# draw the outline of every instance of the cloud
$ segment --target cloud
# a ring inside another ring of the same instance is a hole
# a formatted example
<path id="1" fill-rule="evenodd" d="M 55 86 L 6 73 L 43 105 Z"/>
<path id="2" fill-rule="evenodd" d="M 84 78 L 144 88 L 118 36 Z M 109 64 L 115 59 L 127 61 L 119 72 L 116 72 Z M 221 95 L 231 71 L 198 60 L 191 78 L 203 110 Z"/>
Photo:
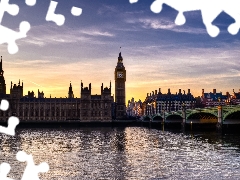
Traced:
<path id="1" fill-rule="evenodd" d="M 180 33 L 198 34 L 207 34 L 206 29 L 202 28 L 200 28 L 190 27 L 186 25 L 178 26 L 172 21 L 171 21 L 166 18 L 157 19 L 153 18 L 141 18 L 137 19 L 135 18 L 131 18 L 125 20 L 126 23 L 135 24 L 139 24 L 142 28 L 147 29 L 158 29 L 167 30 Z"/>
<path id="2" fill-rule="evenodd" d="M 47 45 L 69 43 L 67 44 L 73 43 L 77 43 L 82 42 L 80 43 L 100 44 L 104 44 L 104 41 L 99 40 L 98 38 L 101 37 L 112 37 L 116 36 L 114 34 L 107 31 L 97 30 L 93 28 L 86 28 L 81 30 L 77 29 L 71 29 L 65 26 L 61 27 L 52 26 L 46 25 L 41 25 L 33 27 L 32 27 L 29 34 L 28 33 L 28 37 L 24 39 L 19 41 L 21 44 L 25 44 L 25 45 L 29 44 L 38 46 L 42 47 Z"/>
<path id="3" fill-rule="evenodd" d="M 104 15 L 111 13 L 112 14 L 113 13 L 117 13 L 118 11 L 116 7 L 115 6 L 107 5 L 103 5 L 98 9 L 97 14 L 100 15 L 106 14 Z"/>
<path id="4" fill-rule="evenodd" d="M 4 63 L 8 66 L 17 67 L 15 66 L 26 67 L 28 66 L 31 67 L 34 65 L 39 66 L 42 64 L 49 64 L 53 62 L 50 60 L 16 60 L 14 61 L 5 61 Z"/>
<path id="5" fill-rule="evenodd" d="M 115 35 L 111 33 L 104 31 L 106 32 L 102 32 L 97 30 L 83 30 L 81 31 L 80 32 L 80 33 L 92 36 L 102 36 L 111 37 L 115 36 Z"/>
<path id="6" fill-rule="evenodd" d="M 162 29 L 173 29 L 176 25 L 170 21 L 168 21 L 161 19 L 163 20 L 149 19 L 139 19 L 139 22 L 142 23 L 144 28 Z"/>

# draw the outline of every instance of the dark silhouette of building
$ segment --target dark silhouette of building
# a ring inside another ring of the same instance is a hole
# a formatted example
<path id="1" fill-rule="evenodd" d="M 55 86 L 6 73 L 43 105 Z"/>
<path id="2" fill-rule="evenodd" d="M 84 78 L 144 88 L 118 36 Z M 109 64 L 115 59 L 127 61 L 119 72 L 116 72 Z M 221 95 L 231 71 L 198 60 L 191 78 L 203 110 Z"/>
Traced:
<path id="1" fill-rule="evenodd" d="M 74 98 L 74 96 L 71 83 L 70 81 L 70 85 L 68 93 L 68 98 Z"/>
<path id="2" fill-rule="evenodd" d="M 0 69 L 0 94 L 6 94 L 6 86 L 4 76 L 4 72 L 2 66 L 2 57 L 1 55 Z"/>
<path id="3" fill-rule="evenodd" d="M 1 78 L 0 76 L 1 90 L 3 91 L 0 91 L 1 99 L 7 99 L 11 105 L 7 111 L 0 111 L 0 121 L 7 121 L 8 118 L 13 115 L 18 117 L 22 121 L 66 121 L 70 120 L 83 121 L 112 121 L 113 111 L 113 96 L 111 96 L 111 81 L 110 83 L 110 88 L 101 86 L 101 95 L 91 95 L 91 82 L 88 87 L 83 88 L 83 84 L 81 81 L 81 87 L 80 98 L 74 97 L 72 84 L 70 83 L 68 94 L 68 97 L 64 98 L 51 98 L 53 97 L 48 98 L 44 97 L 44 91 L 40 92 L 38 88 L 38 97 L 35 97 L 34 92 L 28 91 L 27 95 L 23 96 L 23 81 L 20 85 L 20 79 L 18 85 L 11 83 L 10 94 L 6 94 L 5 86 L 5 82 L 3 74 L 2 65 L 2 59 L 0 65 L 0 70 Z"/>
<path id="4" fill-rule="evenodd" d="M 111 96 L 111 81 L 109 89 L 108 87 L 103 88 L 103 84 L 102 83 L 101 90 L 101 94 L 99 95 L 91 95 L 91 82 L 88 87 L 83 87 L 83 83 L 81 81 L 81 115 L 80 119 L 85 120 L 83 121 L 97 120 L 108 121 L 112 120 L 112 108 L 113 96 Z"/>
<path id="5" fill-rule="evenodd" d="M 20 78 L 19 81 L 18 85 L 14 84 L 12 87 L 12 83 L 11 81 L 10 95 L 11 99 L 19 99 L 23 97 L 23 81 L 22 83 L 22 87 L 20 84 Z"/>
<path id="6" fill-rule="evenodd" d="M 125 90 L 126 72 L 125 68 L 123 64 L 123 58 L 121 55 L 121 51 L 119 54 L 117 65 L 115 69 L 115 101 L 116 105 L 115 106 L 116 110 L 115 113 L 116 111 L 115 117 L 116 115 L 116 119 L 125 119 L 126 117 L 126 111 L 125 96 L 126 94 Z"/>

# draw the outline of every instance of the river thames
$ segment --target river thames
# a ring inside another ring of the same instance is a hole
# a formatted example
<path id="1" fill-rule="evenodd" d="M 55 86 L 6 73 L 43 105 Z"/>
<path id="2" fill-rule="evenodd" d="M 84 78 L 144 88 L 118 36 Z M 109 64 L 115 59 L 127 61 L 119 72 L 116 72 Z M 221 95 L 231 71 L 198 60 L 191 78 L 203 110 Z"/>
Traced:
<path id="1" fill-rule="evenodd" d="M 0 162 L 8 162 L 12 168 L 9 177 L 16 179 L 20 179 L 26 165 L 24 162 L 17 162 L 16 157 L 17 151 L 22 150 L 33 155 L 35 163 L 38 164 L 45 161 L 49 164 L 50 168 L 47 173 L 39 173 L 40 180 L 80 180 L 84 179 L 135 180 L 179 179 L 240 179 L 240 138 L 239 134 L 221 134 L 214 132 L 190 132 L 186 133 L 160 130 L 142 127 L 108 128 L 60 128 L 56 129 L 38 128 L 25 128 L 17 129 L 16 134 L 14 137 L 1 134 L 0 149 L 1 147 Z"/>

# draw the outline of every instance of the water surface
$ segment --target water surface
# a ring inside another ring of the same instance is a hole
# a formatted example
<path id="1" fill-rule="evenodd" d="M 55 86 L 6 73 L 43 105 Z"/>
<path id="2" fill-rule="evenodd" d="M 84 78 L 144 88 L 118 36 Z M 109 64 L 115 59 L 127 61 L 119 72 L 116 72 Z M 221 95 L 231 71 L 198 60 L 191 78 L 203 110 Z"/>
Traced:
<path id="1" fill-rule="evenodd" d="M 25 163 L 17 161 L 15 157 L 17 152 L 21 150 L 33 155 L 36 165 L 44 161 L 49 164 L 50 168 L 49 173 L 40 173 L 39 176 L 41 180 L 104 179 L 138 180 L 173 179 L 239 179 L 240 175 L 240 138 L 238 134 L 230 134 L 222 135 L 214 132 L 200 133 L 202 132 L 188 133 L 174 132 L 164 131 L 142 127 L 128 127 L 126 128 L 107 128 L 45 129 L 17 129 L 16 136 L 13 137 L 1 134 L 0 143 L 0 162 L 8 162 L 12 168 L 9 177 L 16 179 L 20 179 L 26 165 Z"/>

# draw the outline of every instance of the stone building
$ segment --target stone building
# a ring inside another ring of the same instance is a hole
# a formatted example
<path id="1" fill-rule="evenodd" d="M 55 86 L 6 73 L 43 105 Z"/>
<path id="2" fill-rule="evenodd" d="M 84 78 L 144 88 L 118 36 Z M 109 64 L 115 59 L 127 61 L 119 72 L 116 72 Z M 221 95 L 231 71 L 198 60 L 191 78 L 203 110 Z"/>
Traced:
<path id="1" fill-rule="evenodd" d="M 143 111 L 143 115 L 147 115 L 160 114 L 164 112 L 169 112 L 182 110 L 182 109 L 184 105 L 186 109 L 193 109 L 195 108 L 196 100 L 191 93 L 189 88 L 187 93 L 187 95 L 183 89 L 183 94 L 179 88 L 179 92 L 175 94 L 172 94 L 170 90 L 171 89 L 168 89 L 168 93 L 164 94 L 162 94 L 161 90 L 159 87 L 159 91 L 156 90 L 151 93 L 147 93 L 147 96 L 142 106 Z"/>
<path id="2" fill-rule="evenodd" d="M 203 106 L 204 107 L 213 107 L 217 106 L 222 105 L 224 106 L 229 104 L 228 101 L 229 99 L 230 101 L 231 97 L 229 93 L 230 92 L 226 92 L 226 95 L 223 95 L 222 92 L 217 93 L 216 89 L 213 89 L 213 92 L 207 92 L 209 93 L 204 92 L 204 89 L 202 89 L 201 103 Z"/>
<path id="3" fill-rule="evenodd" d="M 108 121 L 112 120 L 112 110 L 113 96 L 111 96 L 111 81 L 109 89 L 108 87 L 103 88 L 103 84 L 102 83 L 101 90 L 101 94 L 99 95 L 91 95 L 91 84 L 90 82 L 89 87 L 83 87 L 83 83 L 81 81 L 81 103 L 80 107 L 81 111 L 80 118 L 81 119 L 85 121 L 91 121 L 89 120 L 97 121 L 99 120 L 104 121 Z"/>
<path id="4" fill-rule="evenodd" d="M 127 109 L 126 107 L 127 116 L 130 118 L 140 118 L 142 115 L 142 103 L 140 99 L 138 100 L 140 101 L 134 101 L 134 98 L 130 99 L 132 100 L 128 100 Z"/>
<path id="5" fill-rule="evenodd" d="M 240 105 L 240 90 L 239 88 L 239 92 L 235 92 L 233 88 L 233 95 L 231 96 L 230 103 L 232 105 Z M 229 100 L 228 101 L 229 103 Z"/>
<path id="6" fill-rule="evenodd" d="M 83 83 L 81 81 L 81 93 L 80 91 L 81 98 L 74 98 L 73 89 L 71 82 L 70 84 L 68 93 L 68 97 L 64 98 L 51 98 L 53 97 L 48 98 L 44 97 L 44 91 L 40 92 L 38 89 L 38 96 L 37 98 L 32 90 L 32 92 L 28 91 L 28 95 L 23 96 L 23 81 L 21 85 L 20 79 L 18 85 L 11 83 L 10 94 L 6 94 L 6 92 L 4 89 L 5 85 L 5 81 L 3 76 L 2 63 L 1 59 L 0 68 L 0 81 L 2 89 L 0 93 L 1 99 L 7 99 L 10 104 L 9 110 L 5 111 L 0 111 L 0 120 L 5 121 L 12 115 L 19 117 L 22 122 L 25 121 L 31 122 L 32 121 L 91 121 L 112 121 L 113 105 L 113 97 L 111 94 L 111 81 L 110 83 L 110 87 L 105 87 L 101 86 L 101 95 L 91 95 L 91 82 L 88 87 L 83 87 Z"/>

